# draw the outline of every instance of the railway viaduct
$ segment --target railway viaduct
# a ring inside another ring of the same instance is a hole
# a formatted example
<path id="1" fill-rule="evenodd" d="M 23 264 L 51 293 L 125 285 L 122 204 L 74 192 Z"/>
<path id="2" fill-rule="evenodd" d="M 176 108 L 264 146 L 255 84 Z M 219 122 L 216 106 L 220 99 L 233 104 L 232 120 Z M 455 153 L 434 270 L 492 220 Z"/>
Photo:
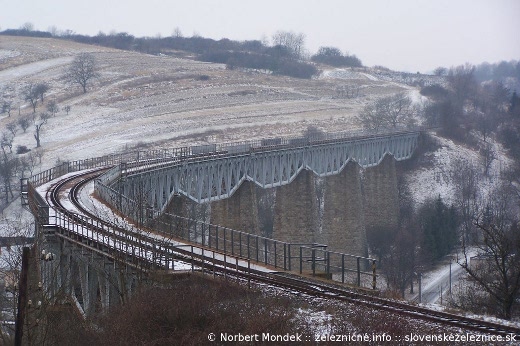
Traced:
<path id="1" fill-rule="evenodd" d="M 367 257 L 366 228 L 397 223 L 397 193 L 395 161 L 409 159 L 418 143 L 419 130 L 373 135 L 344 133 L 302 138 L 283 138 L 228 144 L 203 146 L 117 155 L 65 163 L 22 181 L 22 201 L 28 205 L 36 220 L 36 238 L 44 291 L 55 300 L 70 296 L 85 314 L 123 300 L 137 285 L 144 272 L 152 272 L 158 269 L 169 272 L 189 263 L 204 268 L 204 262 L 218 263 L 225 268 L 232 262 L 235 269 L 251 271 L 251 264 L 269 267 L 274 271 L 322 271 L 336 275 L 337 280 L 361 284 L 361 274 L 368 276 L 369 287 L 375 288 L 375 276 L 369 268 L 373 260 Z M 70 203 L 59 202 L 60 196 L 75 194 L 66 189 L 67 176 L 76 174 L 80 177 L 89 171 L 103 167 L 104 173 L 96 178 L 94 185 L 95 194 L 108 205 L 133 221 L 133 226 L 127 227 L 70 209 Z M 258 212 L 258 199 L 267 194 L 274 200 L 271 234 L 260 228 Z M 143 226 L 158 232 L 154 234 L 141 230 Z M 190 246 L 177 240 L 186 239 Z"/>
<path id="2" fill-rule="evenodd" d="M 348 133 L 326 134 L 308 138 L 283 138 L 210 146 L 194 147 L 189 149 L 189 154 L 200 157 L 195 161 L 188 163 L 182 160 L 167 166 L 151 165 L 147 168 L 136 170 L 120 170 L 106 184 L 132 200 L 138 200 L 159 213 L 171 213 L 192 219 L 204 217 L 213 224 L 291 243 L 318 243 L 327 245 L 329 249 L 358 256 L 367 256 L 366 228 L 396 227 L 398 220 L 398 198 L 395 162 L 410 158 L 417 144 L 418 132 L 406 131 L 392 134 L 366 135 Z M 267 216 L 263 213 L 263 221 L 259 217 L 259 201 L 261 197 L 269 199 Z M 207 204 L 205 215 L 197 215 L 197 204 Z"/>
<path id="3" fill-rule="evenodd" d="M 16 336 L 22 338 L 20 326 L 30 329 L 34 341 L 34 328 L 47 325 L 37 319 L 48 306 L 55 312 L 71 303 L 86 316 L 125 301 L 137 287 L 151 278 L 153 284 L 185 271 L 205 273 L 277 286 L 316 296 L 351 302 L 378 309 L 483 333 L 520 336 L 520 329 L 401 303 L 306 277 L 324 274 L 330 279 L 371 290 L 376 289 L 376 260 L 361 255 L 366 253 L 365 228 L 397 223 L 395 161 L 410 158 L 417 144 L 420 130 L 368 136 L 327 135 L 316 138 L 280 139 L 227 145 L 184 148 L 166 151 L 127 153 L 65 163 L 22 180 L 22 201 L 34 215 L 36 228 L 33 258 L 36 269 L 31 275 L 42 281 L 27 285 L 27 259 L 22 265 Z M 265 196 L 266 191 L 274 191 L 274 213 L 272 234 L 268 237 L 254 234 L 260 232 L 255 202 Z M 124 214 L 124 218 L 92 213 L 78 199 L 81 190 L 90 195 L 90 187 L 108 205 Z M 190 210 L 198 210 L 203 220 L 189 219 Z M 212 221 L 244 229 L 240 231 L 207 222 Z M 22 312 L 37 311 L 24 322 Z M 202 206 L 210 204 L 210 212 L 204 215 Z M 29 248 L 24 248 L 24 259 L 29 258 Z M 170 214 L 168 210 L 176 210 L 185 216 Z"/>

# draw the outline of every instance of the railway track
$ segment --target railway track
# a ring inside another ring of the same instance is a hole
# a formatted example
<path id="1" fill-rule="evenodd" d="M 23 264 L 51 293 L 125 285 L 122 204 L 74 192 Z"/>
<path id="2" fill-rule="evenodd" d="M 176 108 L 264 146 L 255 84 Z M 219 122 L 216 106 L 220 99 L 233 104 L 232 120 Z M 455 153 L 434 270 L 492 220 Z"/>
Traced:
<path id="1" fill-rule="evenodd" d="M 104 220 L 100 220 L 82 205 L 78 198 L 79 192 L 83 186 L 101 174 L 106 169 L 99 169 L 92 171 L 72 175 L 56 183 L 47 191 L 46 196 L 47 201 L 63 212 L 74 216 L 76 213 L 67 210 L 61 200 L 66 196 L 78 211 L 88 217 L 97 220 L 101 226 L 98 231 L 106 236 L 115 237 L 120 241 L 128 241 L 150 248 L 163 248 L 169 251 L 171 256 L 178 260 L 188 262 L 206 272 L 234 277 L 239 280 L 275 286 L 287 290 L 300 292 L 309 296 L 342 301 L 364 306 L 368 308 L 386 311 L 397 314 L 411 317 L 417 319 L 460 328 L 463 330 L 486 334 L 506 336 L 515 336 L 516 340 L 520 340 L 520 328 L 429 309 L 415 305 L 383 298 L 353 290 L 341 285 L 312 279 L 285 272 L 268 272 L 252 269 L 250 260 L 246 265 L 240 264 L 238 257 L 232 265 L 228 260 L 216 259 L 214 249 L 207 249 L 197 246 L 203 252 L 195 254 L 192 246 L 191 251 L 166 244 L 143 232 L 133 232 L 129 237 L 120 235 L 129 230 L 118 227 Z M 106 232 L 109 227 L 116 229 L 116 231 Z M 89 244 L 95 243 L 95 238 Z"/>

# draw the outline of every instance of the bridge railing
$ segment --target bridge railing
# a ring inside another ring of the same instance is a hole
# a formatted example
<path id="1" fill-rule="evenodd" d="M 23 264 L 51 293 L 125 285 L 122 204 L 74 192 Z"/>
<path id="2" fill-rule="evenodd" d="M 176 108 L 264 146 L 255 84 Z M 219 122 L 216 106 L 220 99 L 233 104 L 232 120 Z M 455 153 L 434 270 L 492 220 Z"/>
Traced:
<path id="1" fill-rule="evenodd" d="M 234 256 L 255 261 L 270 266 L 291 270 L 291 257 L 296 258 L 297 254 L 291 252 L 291 245 L 280 241 L 203 222 L 166 213 L 160 213 L 138 203 L 96 180 L 96 190 L 102 199 L 111 206 L 119 210 L 125 215 L 134 220 L 137 224 L 146 226 L 160 232 L 166 236 L 171 236 L 191 242 L 198 243 L 205 247 Z"/>
<path id="2" fill-rule="evenodd" d="M 253 261 L 264 265 L 289 271 L 296 267 L 298 253 L 296 245 L 257 235 L 191 219 L 165 213 L 161 214 L 157 213 L 147 221 L 147 225 L 157 231 L 167 236 L 173 236 L 191 242 L 195 242 L 207 248 L 233 256 Z M 312 246 L 315 244 L 308 244 L 307 245 Z"/>
<path id="3" fill-rule="evenodd" d="M 327 246 L 320 244 L 302 244 L 288 243 L 265 237 L 167 213 L 161 213 L 136 202 L 122 195 L 98 181 L 94 183 L 99 185 L 97 190 L 104 200 L 140 225 L 145 226 L 167 237 L 172 237 L 201 245 L 206 248 L 231 256 L 287 271 L 293 271 L 308 274 L 325 274 L 332 279 L 361 287 L 375 288 L 375 260 L 371 258 L 360 257 L 327 250 Z"/>
<path id="4" fill-rule="evenodd" d="M 377 277 L 376 270 L 376 259 L 365 257 L 346 254 L 327 250 L 327 248 L 319 247 L 300 246 L 299 249 L 299 271 L 301 275 L 303 272 L 310 273 L 314 276 L 325 276 L 336 281 L 360 287 L 371 287 L 376 290 Z"/>
<path id="5" fill-rule="evenodd" d="M 303 263 L 302 255 L 295 253 L 295 245 L 234 230 L 228 230 L 224 231 L 222 227 L 195 222 L 196 228 L 186 230 L 189 240 L 204 242 L 204 246 L 212 246 L 221 251 L 225 245 L 226 253 L 240 256 L 249 252 L 248 258 L 269 265 L 286 270 L 296 270 L 298 263 Z M 108 167 L 120 164 L 132 164 L 136 166 L 140 163 L 149 164 L 155 164 L 175 160 L 205 149 L 200 146 L 150 151 L 145 152 L 141 151 L 66 162 L 34 175 L 28 179 L 23 179 L 25 183 L 21 190 L 28 195 L 28 202 L 35 217 L 40 218 L 42 224 L 48 224 L 51 213 L 49 207 L 45 201 L 38 193 L 35 188 L 71 172 L 98 167 Z M 144 203 L 139 204 L 107 186 L 107 182 L 118 178 L 124 166 L 117 166 L 110 171 L 111 175 L 96 181 L 96 190 L 102 199 L 134 220 L 140 225 L 151 222 L 158 222 L 155 212 L 146 208 Z M 297 137 L 279 138 L 215 145 L 211 145 L 209 150 L 217 150 L 227 149 L 231 153 L 247 148 L 276 146 L 280 144 L 299 145 L 318 140 L 359 137 L 368 134 L 363 132 L 343 132 L 334 134 L 320 134 L 313 137 Z M 331 253 L 333 257 L 342 255 Z M 89 224 L 83 220 L 83 225 Z M 320 267 L 315 262 L 314 267 Z M 170 222 L 167 227 L 172 227 Z M 396 133 L 392 131 L 389 135 Z M 341 272 L 346 273 L 346 269 Z"/>
<path id="6" fill-rule="evenodd" d="M 279 146 L 297 146 L 315 144 L 324 141 L 361 138 L 371 136 L 383 136 L 399 134 L 407 132 L 420 132 L 428 129 L 420 126 L 413 128 L 399 128 L 387 129 L 375 132 L 373 131 L 359 130 L 327 133 L 317 133 L 304 136 L 293 136 L 234 142 L 218 144 L 209 144 L 156 150 L 140 151 L 135 151 L 118 154 L 106 155 L 104 156 L 64 162 L 56 166 L 34 175 L 28 178 L 35 188 L 70 172 L 78 171 L 92 168 L 113 166 L 122 163 L 127 163 L 132 167 L 140 165 L 156 165 L 157 163 L 174 161 L 183 159 L 187 157 L 197 158 L 197 155 L 201 155 L 215 153 L 220 153 L 235 154 L 261 148 L 267 149 L 272 148 L 274 149 Z"/>
<path id="7" fill-rule="evenodd" d="M 40 207 L 41 211 L 35 213 L 35 218 L 41 230 L 45 230 L 45 233 L 56 233 L 61 237 L 65 238 L 81 247 L 85 247 L 90 251 L 99 253 L 121 263 L 132 266 L 140 270 L 147 270 L 160 269 L 175 270 L 175 263 L 181 255 L 177 245 L 171 243 L 169 239 L 153 237 L 139 230 L 127 231 L 111 226 L 106 223 L 81 215 L 67 213 L 55 207 Z M 192 250 L 192 258 L 196 251 Z"/>
<path id="8" fill-rule="evenodd" d="M 27 180 L 35 187 L 40 186 L 68 173 L 94 168 L 109 167 L 123 163 L 132 162 L 139 164 L 139 162 L 154 160 L 161 160 L 166 161 L 172 158 L 164 153 L 167 151 L 159 151 L 155 150 L 148 152 L 138 151 L 119 154 L 108 155 L 97 157 L 71 161 L 66 161 L 61 163 L 56 166 L 33 175 Z M 178 150 L 172 148 L 172 152 Z"/>

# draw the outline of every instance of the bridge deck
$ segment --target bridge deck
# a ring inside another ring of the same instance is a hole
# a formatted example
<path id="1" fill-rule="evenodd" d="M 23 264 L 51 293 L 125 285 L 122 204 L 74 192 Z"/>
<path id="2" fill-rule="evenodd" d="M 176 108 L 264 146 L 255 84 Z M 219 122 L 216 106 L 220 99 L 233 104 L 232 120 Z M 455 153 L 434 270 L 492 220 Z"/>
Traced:
<path id="1" fill-rule="evenodd" d="M 228 267 L 237 266 L 257 271 L 273 273 L 278 271 L 255 263 L 250 263 L 246 260 L 231 256 L 183 242 L 136 228 L 124 219 L 116 215 L 105 205 L 91 197 L 94 190 L 94 183 L 92 182 L 83 187 L 80 191 L 81 200 L 90 200 L 90 208 L 94 208 L 95 212 L 101 215 L 110 215 L 111 219 L 116 218 L 115 222 L 132 230 L 132 234 L 126 233 L 115 227 L 111 227 L 89 220 L 89 216 L 84 214 L 70 199 L 71 186 L 62 191 L 60 203 L 69 210 L 83 217 L 80 223 L 72 222 L 71 218 L 53 205 L 49 207 L 49 223 L 45 226 L 49 229 L 57 227 L 66 232 L 76 234 L 84 240 L 89 240 L 108 249 L 112 249 L 129 256 L 153 263 L 166 270 L 181 270 L 192 269 L 192 265 L 185 261 L 171 260 L 177 254 L 175 249 L 187 251 L 199 258 L 203 256 L 208 263 L 215 261 Z M 49 182 L 37 188 L 38 192 L 45 196 L 53 186 L 62 180 L 72 176 L 78 172 L 69 174 Z M 87 169 L 85 173 L 92 171 Z M 159 252 L 163 256 L 157 256 Z M 99 232 L 96 228 L 100 228 Z"/>

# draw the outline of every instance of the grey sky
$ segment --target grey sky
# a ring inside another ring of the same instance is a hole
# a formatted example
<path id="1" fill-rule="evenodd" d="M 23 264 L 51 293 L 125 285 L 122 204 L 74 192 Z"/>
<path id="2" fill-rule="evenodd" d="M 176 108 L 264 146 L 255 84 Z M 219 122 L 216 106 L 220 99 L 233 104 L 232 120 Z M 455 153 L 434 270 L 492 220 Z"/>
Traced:
<path id="1" fill-rule="evenodd" d="M 99 32 L 124 31 L 136 36 L 170 36 L 175 28 L 179 27 L 184 36 L 199 35 L 216 39 L 225 38 L 240 40 L 270 38 L 278 29 L 306 34 L 306 47 L 310 53 L 315 53 L 320 46 L 333 46 L 358 56 L 366 66 L 381 65 L 397 70 L 429 72 L 439 65 L 448 67 L 465 63 L 497 62 L 503 60 L 520 59 L 520 0 L 288 0 L 260 0 L 256 1 L 236 0 L 81 0 L 0 0 L 0 29 L 18 28 L 26 22 L 32 22 L 37 30 L 46 30 L 53 25 L 61 30 L 69 29 L 81 34 L 95 35 Z"/>

